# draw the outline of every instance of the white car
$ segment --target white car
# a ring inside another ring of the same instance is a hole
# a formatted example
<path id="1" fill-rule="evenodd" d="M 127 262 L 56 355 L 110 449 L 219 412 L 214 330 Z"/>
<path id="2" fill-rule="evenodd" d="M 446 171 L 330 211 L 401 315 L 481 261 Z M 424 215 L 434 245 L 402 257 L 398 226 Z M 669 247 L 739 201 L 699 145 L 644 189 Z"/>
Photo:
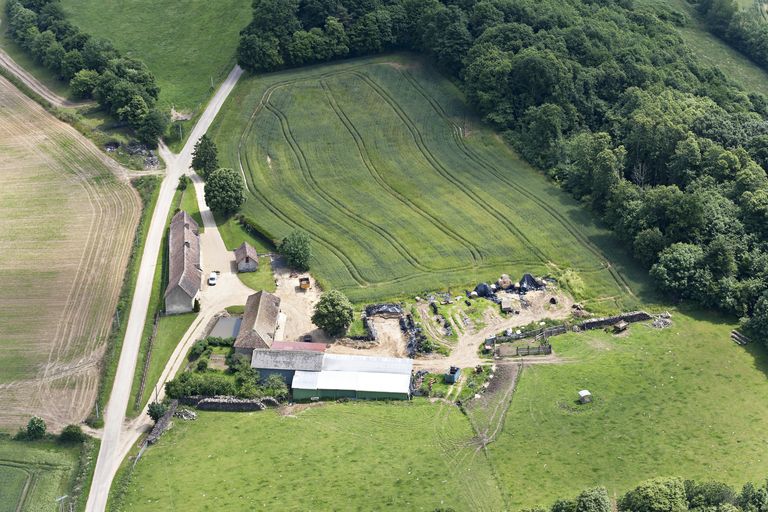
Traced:
<path id="1" fill-rule="evenodd" d="M 218 274 L 216 272 L 212 272 L 209 276 L 208 281 L 207 281 L 209 286 L 215 286 L 217 283 L 218 278 Z"/>

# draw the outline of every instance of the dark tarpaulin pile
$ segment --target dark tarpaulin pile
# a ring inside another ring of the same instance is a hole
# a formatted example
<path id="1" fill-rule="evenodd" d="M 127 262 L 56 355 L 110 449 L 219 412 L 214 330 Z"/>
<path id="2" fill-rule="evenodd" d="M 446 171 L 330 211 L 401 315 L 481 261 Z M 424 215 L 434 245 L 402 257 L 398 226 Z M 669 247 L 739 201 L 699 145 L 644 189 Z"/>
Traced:
<path id="1" fill-rule="evenodd" d="M 403 310 L 401 306 L 397 304 L 391 303 L 384 303 L 382 304 L 374 304 L 366 306 L 365 310 L 366 316 L 370 317 L 378 315 L 397 316 L 403 315 Z"/>

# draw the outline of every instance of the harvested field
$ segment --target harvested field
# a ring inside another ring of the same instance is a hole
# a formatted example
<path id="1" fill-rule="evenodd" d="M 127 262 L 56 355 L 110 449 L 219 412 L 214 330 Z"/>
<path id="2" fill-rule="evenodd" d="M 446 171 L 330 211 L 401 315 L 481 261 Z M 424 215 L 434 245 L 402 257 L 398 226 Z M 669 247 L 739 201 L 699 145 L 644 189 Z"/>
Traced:
<path id="1" fill-rule="evenodd" d="M 369 301 L 438 288 L 474 286 L 479 280 L 496 279 L 500 274 L 553 273 L 569 268 L 588 283 L 590 297 L 610 297 L 615 307 L 632 303 L 646 280 L 628 264 L 609 233 L 596 225 L 583 208 L 549 183 L 543 175 L 521 161 L 496 135 L 476 121 L 455 87 L 421 61 L 401 56 L 388 56 L 253 77 L 241 80 L 211 129 L 224 166 L 242 169 L 250 194 L 243 210 L 278 239 L 295 229 L 305 229 L 313 239 L 313 273 L 324 283 L 344 291 L 354 301 Z M 392 65 L 393 61 L 411 64 L 407 67 Z"/>
<path id="2" fill-rule="evenodd" d="M 0 428 L 12 428 L 23 423 L 33 414 L 42 416 L 52 428 L 83 420 L 93 405 L 99 378 L 99 365 L 111 324 L 140 209 L 139 197 L 125 181 L 116 177 L 114 165 L 72 128 L 54 118 L 4 80 L 0 78 L 0 174 L 3 184 L 0 194 L 0 308 Z"/>

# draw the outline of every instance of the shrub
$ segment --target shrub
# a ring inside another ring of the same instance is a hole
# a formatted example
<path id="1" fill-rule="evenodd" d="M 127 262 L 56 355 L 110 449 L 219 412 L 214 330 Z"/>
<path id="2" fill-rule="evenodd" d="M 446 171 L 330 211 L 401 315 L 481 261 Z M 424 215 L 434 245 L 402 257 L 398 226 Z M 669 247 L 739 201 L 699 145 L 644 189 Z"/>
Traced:
<path id="1" fill-rule="evenodd" d="M 41 417 L 33 416 L 29 421 L 26 428 L 26 439 L 33 440 L 42 439 L 45 435 L 47 428 L 45 421 Z"/>
<path id="2" fill-rule="evenodd" d="M 207 371 L 209 365 L 209 361 L 205 358 L 202 358 L 197 361 L 196 368 L 197 372 L 203 372 Z"/>
<path id="3" fill-rule="evenodd" d="M 72 424 L 65 427 L 59 436 L 59 442 L 64 443 L 80 443 L 85 442 L 86 436 L 83 432 L 81 426 Z"/>
<path id="4" fill-rule="evenodd" d="M 182 191 L 186 190 L 186 189 L 191 182 L 190 178 L 186 175 L 182 175 L 179 180 L 178 187 L 177 185 L 177 190 Z"/>
<path id="5" fill-rule="evenodd" d="M 153 402 L 148 405 L 147 415 L 156 423 L 160 420 L 167 411 L 167 406 L 162 403 L 158 402 Z"/>

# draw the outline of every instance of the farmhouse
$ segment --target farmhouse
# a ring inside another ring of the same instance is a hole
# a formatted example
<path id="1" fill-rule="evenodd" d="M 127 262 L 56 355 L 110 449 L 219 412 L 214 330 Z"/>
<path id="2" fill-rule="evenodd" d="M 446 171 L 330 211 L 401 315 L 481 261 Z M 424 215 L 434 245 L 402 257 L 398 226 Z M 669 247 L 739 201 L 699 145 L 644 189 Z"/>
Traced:
<path id="1" fill-rule="evenodd" d="M 401 399 L 408 399 L 410 395 L 410 385 L 413 360 L 409 359 L 359 356 L 335 354 L 324 354 L 320 371 L 297 370 L 293 378 L 292 389 L 294 401 L 316 398 Z"/>
<path id="2" fill-rule="evenodd" d="M 266 291 L 260 291 L 248 297 L 239 331 L 234 344 L 235 352 L 251 358 L 255 349 L 267 349 L 271 348 L 277 329 L 280 310 L 280 298 Z"/>
<path id="3" fill-rule="evenodd" d="M 164 296 L 166 313 L 173 314 L 189 312 L 193 310 L 195 301 L 201 289 L 202 273 L 200 261 L 200 253 L 199 226 L 186 211 L 180 211 L 171 219 L 168 242 L 169 258 L 169 276 L 168 285 Z"/>
<path id="4" fill-rule="evenodd" d="M 244 242 L 234 251 L 238 273 L 239 272 L 253 272 L 258 270 L 258 256 L 256 250 L 246 242 Z"/>

